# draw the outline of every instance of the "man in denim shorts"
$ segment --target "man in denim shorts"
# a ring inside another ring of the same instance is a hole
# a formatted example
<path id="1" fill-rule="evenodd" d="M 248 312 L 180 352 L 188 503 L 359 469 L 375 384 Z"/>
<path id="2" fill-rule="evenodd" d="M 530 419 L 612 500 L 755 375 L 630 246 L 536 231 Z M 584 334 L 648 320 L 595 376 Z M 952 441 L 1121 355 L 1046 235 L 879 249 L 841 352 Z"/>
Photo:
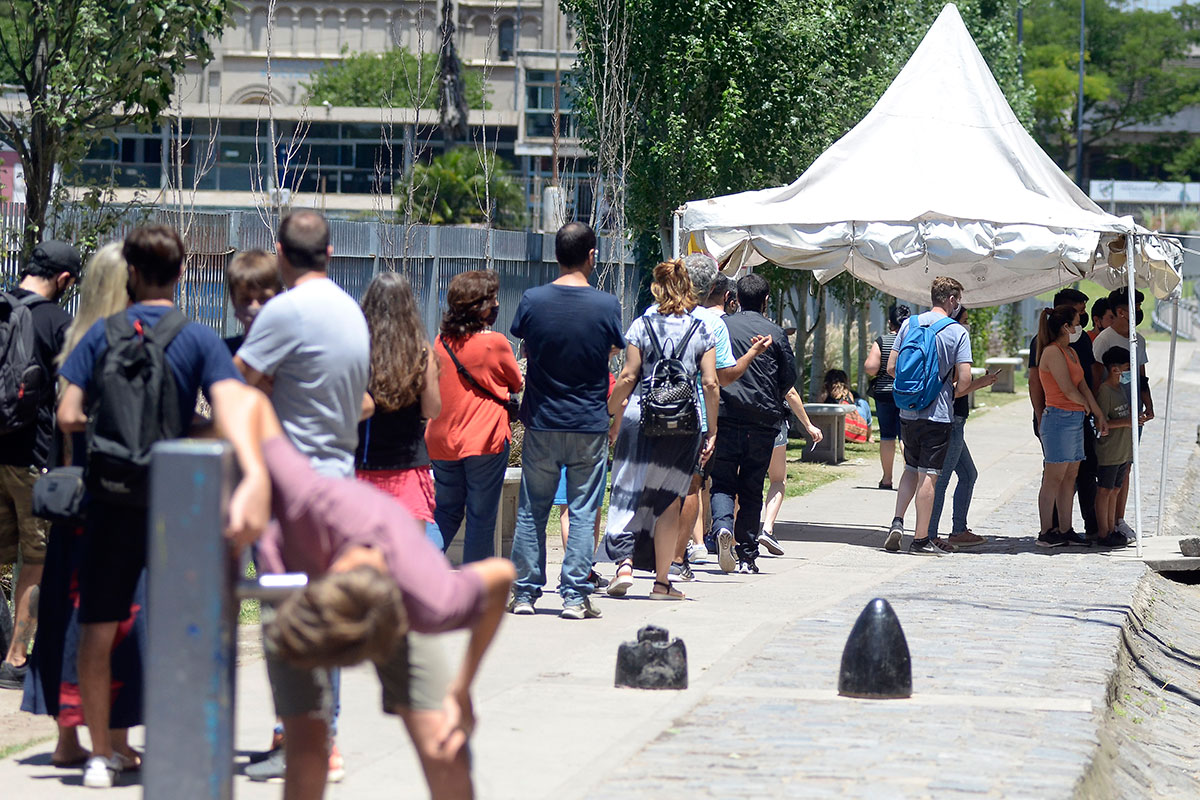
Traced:
<path id="1" fill-rule="evenodd" d="M 954 546 L 939 539 L 930 539 L 928 534 L 936 483 L 945 459 L 953 425 L 953 399 L 968 390 L 972 357 L 969 333 L 961 324 L 952 323 L 938 331 L 936 338 L 939 376 L 943 376 L 941 388 L 935 402 L 918 411 L 901 409 L 901 438 L 904 449 L 905 469 L 899 485 L 894 517 L 885 542 L 885 549 L 899 551 L 904 529 L 904 516 L 910 503 L 916 498 L 916 525 L 908 553 L 924 555 L 944 555 L 955 551 Z M 944 317 L 957 315 L 964 287 L 952 278 L 940 276 L 934 279 L 931 288 L 932 310 L 917 317 L 909 317 L 900 327 L 887 366 L 888 374 L 895 376 L 899 351 L 911 327 L 932 325 Z"/>

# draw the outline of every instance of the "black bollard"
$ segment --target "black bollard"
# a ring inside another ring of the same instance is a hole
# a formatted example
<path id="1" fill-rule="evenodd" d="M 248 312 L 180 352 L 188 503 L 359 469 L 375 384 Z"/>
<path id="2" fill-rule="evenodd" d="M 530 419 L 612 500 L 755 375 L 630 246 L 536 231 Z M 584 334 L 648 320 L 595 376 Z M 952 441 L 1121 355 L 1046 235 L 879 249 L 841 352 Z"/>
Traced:
<path id="1" fill-rule="evenodd" d="M 686 689 L 688 684 L 686 647 L 681 639 L 669 640 L 669 632 L 665 629 L 650 625 L 639 630 L 637 642 L 626 642 L 619 645 L 616 666 L 615 686 L 645 689 Z"/>
<path id="2" fill-rule="evenodd" d="M 841 696 L 881 699 L 911 697 L 912 691 L 911 659 L 904 634 L 895 612 L 885 599 L 876 598 L 867 605 L 859 616 L 848 637 L 841 662 L 838 691 Z"/>

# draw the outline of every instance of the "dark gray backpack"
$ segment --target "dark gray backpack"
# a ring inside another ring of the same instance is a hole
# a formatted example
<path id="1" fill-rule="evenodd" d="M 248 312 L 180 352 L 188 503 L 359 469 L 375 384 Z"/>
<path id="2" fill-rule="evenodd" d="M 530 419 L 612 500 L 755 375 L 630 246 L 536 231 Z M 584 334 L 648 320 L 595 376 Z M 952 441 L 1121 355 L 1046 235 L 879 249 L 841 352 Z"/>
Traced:
<path id="1" fill-rule="evenodd" d="M 106 350 L 94 366 L 92 381 L 87 393 L 87 450 L 86 483 L 93 498 L 115 505 L 143 507 L 147 504 L 150 450 L 157 441 L 183 436 L 190 420 L 181 420 L 176 384 L 165 354 L 167 346 L 188 323 L 186 316 L 173 307 L 154 326 L 146 327 L 140 319 L 131 323 L 124 311 L 105 319 Z"/>
<path id="2" fill-rule="evenodd" d="M 35 337 L 31 306 L 49 301 L 34 292 L 20 299 L 7 292 L 0 292 L 0 435 L 25 428 L 36 421 L 39 403 L 48 386 L 48 380 L 45 372 L 35 359 Z"/>

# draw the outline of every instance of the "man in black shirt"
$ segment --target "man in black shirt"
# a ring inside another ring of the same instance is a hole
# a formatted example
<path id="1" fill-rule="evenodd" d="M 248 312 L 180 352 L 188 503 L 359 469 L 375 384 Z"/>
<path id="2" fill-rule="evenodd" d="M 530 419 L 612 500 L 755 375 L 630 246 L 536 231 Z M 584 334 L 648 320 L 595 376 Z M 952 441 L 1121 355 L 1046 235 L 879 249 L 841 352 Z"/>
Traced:
<path id="1" fill-rule="evenodd" d="M 1088 322 L 1087 306 L 1088 298 L 1083 292 L 1070 288 L 1064 288 L 1056 293 L 1053 299 L 1053 306 L 1068 305 L 1074 307 L 1079 314 L 1078 337 L 1069 344 L 1078 357 L 1090 390 L 1096 392 L 1104 371 L 1102 365 L 1094 358 L 1092 339 L 1084 332 Z M 1097 530 L 1095 503 L 1097 487 L 1097 463 L 1095 449 L 1095 438 L 1090 426 L 1084 425 L 1084 445 L 1085 459 L 1080 465 L 1076 480 L 1076 492 L 1085 526 L 1084 535 L 1089 539 L 1096 539 L 1106 534 Z M 1029 393 L 1034 412 L 1034 432 L 1038 436 L 1041 416 L 1045 408 L 1045 395 L 1038 368 L 1038 345 L 1036 334 L 1031 341 L 1029 351 Z M 1056 508 L 1052 525 L 1058 525 Z"/>
<path id="2" fill-rule="evenodd" d="M 763 316 L 770 288 L 762 275 L 750 274 L 737 281 L 737 289 L 740 312 L 724 317 L 734 358 L 740 358 L 757 342 L 766 339 L 767 347 L 750 365 L 739 380 L 722 388 L 717 437 L 712 463 L 711 504 L 714 528 L 717 532 L 718 562 L 724 572 L 757 573 L 758 539 L 765 477 L 768 469 L 775 439 L 788 412 L 784 397 L 796 380 L 794 356 L 786 335 L 780 327 Z M 738 504 L 736 522 L 734 518 L 735 496 Z"/>
<path id="3" fill-rule="evenodd" d="M 44 380 L 35 419 L 26 426 L 0 437 L 0 564 L 16 564 L 19 554 L 21 565 L 14 588 L 15 614 L 14 635 L 0 668 L 0 688 L 22 689 L 26 666 L 26 653 L 34 628 L 34 594 L 42 575 L 49 523 L 32 515 L 32 486 L 43 471 L 53 466 L 58 454 L 54 417 L 56 359 L 61 349 L 65 332 L 72 317 L 56 303 L 80 276 L 80 255 L 72 245 L 57 241 L 47 241 L 37 245 L 21 273 L 20 284 L 9 293 L 28 306 L 33 325 L 34 339 L 33 360 L 41 369 Z"/>

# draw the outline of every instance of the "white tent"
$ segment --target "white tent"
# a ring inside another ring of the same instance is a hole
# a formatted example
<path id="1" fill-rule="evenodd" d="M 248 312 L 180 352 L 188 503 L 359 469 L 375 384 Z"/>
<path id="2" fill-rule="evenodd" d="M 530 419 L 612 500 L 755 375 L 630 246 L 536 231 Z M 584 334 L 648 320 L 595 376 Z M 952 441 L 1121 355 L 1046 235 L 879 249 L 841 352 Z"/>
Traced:
<path id="1" fill-rule="evenodd" d="M 1182 252 L 1176 243 L 1136 226 L 1132 218 L 1108 215 L 1069 180 L 1023 128 L 1007 102 L 953 4 L 947 4 L 897 78 L 866 117 L 789 186 L 690 202 L 676 213 L 676 225 L 731 271 L 769 261 L 784 267 L 815 270 L 822 282 L 845 270 L 892 296 L 927 304 L 930 284 L 936 275 L 951 275 L 964 283 L 967 306 L 988 306 L 1019 300 L 1088 276 L 1111 288 L 1125 284 L 1131 289 L 1130 318 L 1134 315 L 1132 295 L 1135 284 L 1162 298 L 1178 299 Z M 1134 487 L 1136 528 L 1141 534 L 1139 437 L 1134 437 Z M 1175 351 L 1173 335 L 1165 426 L 1169 432 Z M 1131 329 L 1130 352 L 1136 355 L 1136 340 Z"/>
<path id="2" fill-rule="evenodd" d="M 1086 276 L 1104 264 L 1109 243 L 1137 230 L 1132 218 L 1109 215 L 1074 185 L 1026 132 L 1010 108 L 953 4 L 946 6 L 900 74 L 864 119 L 816 160 L 800 178 L 788 186 L 690 202 L 682 208 L 681 228 L 730 269 L 769 261 L 782 266 L 821 271 L 823 281 L 844 270 L 887 293 L 916 303 L 927 303 L 931 278 L 952 271 L 966 287 L 964 300 L 968 306 L 997 305 L 1047 291 Z M 1176 288 L 1182 255 L 1173 242 L 1140 236 L 1138 283 L 1162 298 Z M 1102 283 L 1124 282 L 1124 275 L 1095 275 Z"/>

